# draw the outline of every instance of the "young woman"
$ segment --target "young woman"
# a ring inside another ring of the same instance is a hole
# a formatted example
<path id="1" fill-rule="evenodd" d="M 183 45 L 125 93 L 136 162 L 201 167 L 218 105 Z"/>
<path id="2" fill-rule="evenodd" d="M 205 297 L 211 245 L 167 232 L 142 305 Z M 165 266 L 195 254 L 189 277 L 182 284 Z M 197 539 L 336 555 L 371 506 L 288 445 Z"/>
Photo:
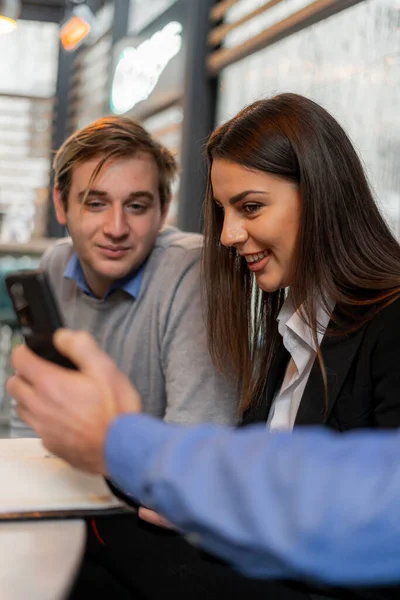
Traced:
<path id="1" fill-rule="evenodd" d="M 340 431 L 362 427 L 398 427 L 400 423 L 400 376 L 399 361 L 400 337 L 400 247 L 378 210 L 358 156 L 346 134 L 329 113 L 312 101 L 294 94 L 284 94 L 254 103 L 215 131 L 208 144 L 210 172 L 205 211 L 205 234 L 204 273 L 207 283 L 210 351 L 219 367 L 233 367 L 242 393 L 242 407 L 245 422 L 265 419 L 270 429 L 289 429 L 297 425 L 326 424 Z"/>
<path id="2" fill-rule="evenodd" d="M 394 428 L 400 426 L 400 247 L 380 214 L 358 156 L 345 132 L 330 114 L 311 100 L 295 94 L 284 94 L 252 104 L 216 130 L 211 137 L 207 146 L 210 169 L 205 211 L 204 275 L 207 289 L 209 345 L 214 360 L 221 370 L 234 371 L 241 393 L 243 424 L 264 420 L 270 430 L 289 429 L 301 425 L 325 425 L 339 431 L 360 428 Z M 400 595 L 398 590 L 330 591 L 336 598 L 394 598 Z"/>

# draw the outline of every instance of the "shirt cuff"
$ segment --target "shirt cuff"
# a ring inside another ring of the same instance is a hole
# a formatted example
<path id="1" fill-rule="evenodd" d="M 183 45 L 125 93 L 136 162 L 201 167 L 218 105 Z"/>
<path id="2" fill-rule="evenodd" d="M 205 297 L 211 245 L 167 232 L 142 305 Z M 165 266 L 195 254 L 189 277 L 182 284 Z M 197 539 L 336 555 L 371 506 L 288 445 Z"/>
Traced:
<path id="1" fill-rule="evenodd" d="M 116 485 L 139 500 L 146 495 L 146 477 L 154 460 L 159 458 L 162 446 L 175 434 L 175 427 L 167 425 L 161 421 L 147 415 L 139 414 L 125 414 L 114 420 L 107 433 L 105 449 L 105 460 L 107 468 L 107 474 Z"/>

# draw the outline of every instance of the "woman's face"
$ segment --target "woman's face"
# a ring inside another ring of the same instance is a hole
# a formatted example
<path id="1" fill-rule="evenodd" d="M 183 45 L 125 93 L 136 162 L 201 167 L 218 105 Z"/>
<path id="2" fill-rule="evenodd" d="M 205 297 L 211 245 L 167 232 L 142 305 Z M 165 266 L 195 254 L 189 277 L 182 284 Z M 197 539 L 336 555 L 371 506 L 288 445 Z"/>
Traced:
<path id="1" fill-rule="evenodd" d="M 220 237 L 222 245 L 235 247 L 238 253 L 246 258 L 248 269 L 254 272 L 258 286 L 266 292 L 272 292 L 290 285 L 294 250 L 299 228 L 300 216 L 300 196 L 296 185 L 277 176 L 261 171 L 248 169 L 236 163 L 221 159 L 215 159 L 212 164 L 211 178 L 214 200 L 222 209 L 224 214 L 223 226 Z"/>

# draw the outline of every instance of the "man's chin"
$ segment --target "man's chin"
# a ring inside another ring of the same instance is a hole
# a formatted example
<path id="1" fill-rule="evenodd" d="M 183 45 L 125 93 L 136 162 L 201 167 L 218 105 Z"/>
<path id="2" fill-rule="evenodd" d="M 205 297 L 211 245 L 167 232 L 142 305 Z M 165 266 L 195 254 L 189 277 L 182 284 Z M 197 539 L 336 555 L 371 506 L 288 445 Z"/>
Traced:
<path id="1" fill-rule="evenodd" d="M 138 269 L 135 265 L 129 268 L 128 267 L 123 269 L 119 268 L 103 270 L 102 271 L 98 270 L 96 275 L 103 280 L 108 281 L 110 285 L 118 281 L 127 277 Z"/>

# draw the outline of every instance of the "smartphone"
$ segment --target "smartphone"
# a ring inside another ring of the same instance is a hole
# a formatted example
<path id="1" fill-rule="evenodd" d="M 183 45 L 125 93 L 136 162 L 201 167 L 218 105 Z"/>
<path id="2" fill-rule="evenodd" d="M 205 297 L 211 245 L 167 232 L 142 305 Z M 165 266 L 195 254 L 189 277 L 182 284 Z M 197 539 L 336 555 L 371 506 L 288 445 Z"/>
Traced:
<path id="1" fill-rule="evenodd" d="M 38 270 L 21 270 L 9 273 L 5 276 L 5 283 L 15 311 L 21 332 L 29 348 L 43 358 L 64 367 L 76 369 L 75 365 L 67 358 L 58 352 L 54 346 L 52 340 L 54 332 L 59 328 L 64 326 L 60 310 L 45 271 Z"/>

